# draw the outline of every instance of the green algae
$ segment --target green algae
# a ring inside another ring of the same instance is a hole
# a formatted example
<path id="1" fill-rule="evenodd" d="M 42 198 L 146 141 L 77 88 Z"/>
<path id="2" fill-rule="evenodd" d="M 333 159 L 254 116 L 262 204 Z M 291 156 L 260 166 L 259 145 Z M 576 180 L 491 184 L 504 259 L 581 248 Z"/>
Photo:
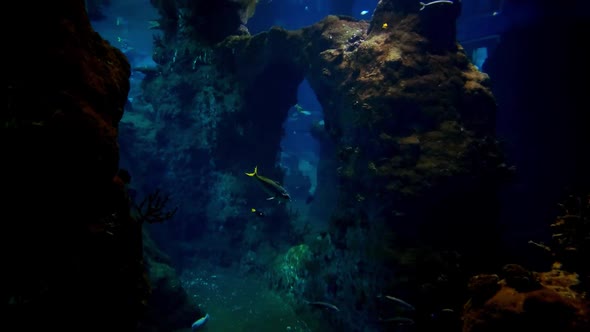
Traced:
<path id="1" fill-rule="evenodd" d="M 310 331 L 305 322 L 298 317 L 291 306 L 281 299 L 279 295 L 268 288 L 267 284 L 263 280 L 250 277 L 239 276 L 230 272 L 226 272 L 202 277 L 197 277 L 188 282 L 194 297 L 202 310 L 211 316 L 202 331 L 212 332 L 235 331 L 235 332 L 246 331 L 274 332 L 279 331 Z"/>

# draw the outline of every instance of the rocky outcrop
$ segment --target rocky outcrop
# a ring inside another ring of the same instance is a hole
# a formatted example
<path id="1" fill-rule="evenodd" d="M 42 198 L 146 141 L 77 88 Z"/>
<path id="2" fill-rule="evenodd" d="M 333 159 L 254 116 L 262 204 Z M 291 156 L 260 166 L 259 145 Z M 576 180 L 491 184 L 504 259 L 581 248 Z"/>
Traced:
<path id="1" fill-rule="evenodd" d="M 160 18 L 157 22 L 155 28 L 161 29 L 164 32 L 166 40 L 170 41 L 174 40 L 177 36 L 192 37 L 196 37 L 195 41 L 211 45 L 221 41 L 228 36 L 235 34 L 247 34 L 248 32 L 245 26 L 249 18 L 254 14 L 257 2 L 256 0 L 220 0 L 216 1 L 200 0 L 185 2 L 187 1 L 165 0 L 151 0 L 152 5 L 160 12 Z"/>
<path id="2" fill-rule="evenodd" d="M 151 286 L 151 291 L 146 310 L 140 322 L 138 331 L 143 332 L 187 331 L 193 322 L 199 318 L 205 315 L 199 308 L 197 304 L 187 293 L 185 289 L 182 287 L 181 282 L 171 261 L 167 255 L 159 249 L 151 239 L 148 233 L 144 230 L 143 235 L 145 265 L 148 272 L 147 276 Z"/>
<path id="3" fill-rule="evenodd" d="M 323 295 L 343 303 L 356 303 L 356 307 L 345 309 L 351 316 L 332 323 L 336 326 L 355 326 L 354 319 L 380 310 L 380 303 L 367 296 L 367 292 L 399 292 L 401 288 L 417 290 L 413 302 L 421 306 L 426 317 L 437 307 L 460 305 L 461 281 L 465 270 L 476 269 L 497 259 L 496 188 L 510 173 L 494 136 L 496 103 L 490 90 L 488 78 L 474 67 L 454 39 L 454 22 L 458 8 L 433 5 L 421 11 L 418 5 L 400 1 L 381 1 L 370 23 L 343 17 L 331 16 L 309 27 L 293 32 L 277 29 L 252 37 L 229 37 L 222 45 L 223 54 L 234 61 L 237 77 L 251 86 L 253 78 L 276 61 L 294 72 L 301 70 L 310 83 L 323 107 L 325 125 L 322 129 L 336 149 L 334 160 L 332 172 L 338 174 L 339 203 L 332 219 L 332 241 L 341 259 L 330 260 L 318 273 L 339 286 L 314 284 L 315 290 L 324 289 Z M 355 280 L 375 280 L 369 275 L 379 275 L 383 280 L 359 288 Z M 414 248 L 418 241 L 442 253 L 427 252 L 424 248 Z M 400 282 L 406 273 L 411 282 Z M 346 269 L 357 277 L 348 279 Z M 339 273 L 329 273 L 337 265 Z M 260 88 L 257 99 L 264 99 Z M 356 289 L 356 294 L 345 290 Z M 422 258 L 414 257 L 420 251 Z"/>
<path id="4" fill-rule="evenodd" d="M 8 176 L 2 187 L 4 200 L 3 258 L 5 263 L 3 297 L 8 315 L 6 325 L 19 330 L 58 329 L 64 331 L 134 331 L 146 310 L 151 291 L 143 261 L 142 222 L 130 214 L 131 199 L 128 195 L 129 173 L 119 170 L 118 128 L 129 91 L 130 66 L 123 54 L 100 37 L 92 28 L 81 0 L 53 2 L 15 3 L 8 15 L 8 26 L 15 29 L 6 35 L 10 51 L 7 55 L 8 106 L 0 118 L 4 134 L 2 144 L 4 172 Z M 156 288 L 165 297 L 176 295 Z M 170 332 L 169 325 L 162 329 Z"/>
<path id="5" fill-rule="evenodd" d="M 141 226 L 129 216 L 129 204 L 124 182 L 118 175 L 117 125 L 122 116 L 129 87 L 130 68 L 123 54 L 111 46 L 92 30 L 82 0 L 47 4 L 37 2 L 35 9 L 18 5 L 8 17 L 14 28 L 27 22 L 28 29 L 20 29 L 8 37 L 13 51 L 8 56 L 8 108 L 2 119 L 2 125 L 8 129 L 10 139 L 4 140 L 7 171 L 12 176 L 4 187 L 8 210 L 5 229 L 8 258 L 6 274 L 8 282 L 8 304 L 17 314 L 11 317 L 28 323 L 27 329 L 59 328 L 66 331 L 83 329 L 93 331 L 117 329 L 133 330 L 143 310 L 143 303 L 149 294 L 142 263 Z"/>

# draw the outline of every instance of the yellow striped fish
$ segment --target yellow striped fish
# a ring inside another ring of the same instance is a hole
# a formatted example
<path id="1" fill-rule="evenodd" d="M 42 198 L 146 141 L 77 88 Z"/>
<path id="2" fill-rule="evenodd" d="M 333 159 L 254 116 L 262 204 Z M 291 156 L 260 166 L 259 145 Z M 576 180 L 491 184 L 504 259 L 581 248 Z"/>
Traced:
<path id="1" fill-rule="evenodd" d="M 263 188 L 270 196 L 267 200 L 278 199 L 286 201 L 289 201 L 291 197 L 288 193 L 285 188 L 283 188 L 280 184 L 275 181 L 265 177 L 258 174 L 257 169 L 257 165 L 252 173 L 244 173 L 249 176 L 256 178 Z"/>

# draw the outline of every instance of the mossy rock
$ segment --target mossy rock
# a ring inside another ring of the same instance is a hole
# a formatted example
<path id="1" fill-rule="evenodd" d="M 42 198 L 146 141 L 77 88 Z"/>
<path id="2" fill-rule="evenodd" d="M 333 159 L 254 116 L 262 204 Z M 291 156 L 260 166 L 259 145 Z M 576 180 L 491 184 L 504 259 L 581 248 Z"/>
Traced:
<path id="1" fill-rule="evenodd" d="M 288 293 L 293 295 L 302 293 L 304 288 L 305 279 L 308 274 L 308 267 L 314 258 L 308 245 L 304 244 L 300 244 L 289 249 L 284 255 L 279 257 L 275 262 L 272 272 L 270 276 L 270 281 L 273 288 L 286 291 Z"/>

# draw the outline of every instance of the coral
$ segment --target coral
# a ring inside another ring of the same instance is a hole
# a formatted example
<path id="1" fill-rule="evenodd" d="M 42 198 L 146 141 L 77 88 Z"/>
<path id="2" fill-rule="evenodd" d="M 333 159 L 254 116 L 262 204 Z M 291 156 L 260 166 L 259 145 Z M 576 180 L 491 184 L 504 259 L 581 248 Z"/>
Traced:
<path id="1" fill-rule="evenodd" d="M 248 19 L 254 15 L 257 0 L 221 0 L 215 1 L 203 0 L 187 1 L 165 0 L 151 0 L 153 6 L 158 10 L 160 17 L 157 23 L 157 28 L 163 30 L 165 35 L 165 40 L 171 41 L 178 37 L 191 39 L 199 42 L 213 44 L 220 41 L 233 34 L 241 34 L 248 31 L 243 25 L 247 23 Z"/>
<path id="2" fill-rule="evenodd" d="M 526 292 L 531 291 L 537 289 L 541 286 L 535 278 L 534 274 L 523 267 L 517 264 L 506 264 L 502 269 L 501 275 L 505 281 L 506 285 L 509 287 L 511 287 L 520 292 Z"/>
<path id="3" fill-rule="evenodd" d="M 166 210 L 166 206 L 169 200 L 170 195 L 161 196 L 159 188 L 157 190 L 150 194 L 145 197 L 139 204 L 135 204 L 135 210 L 137 214 L 137 218 L 136 219 L 140 222 L 156 223 L 160 223 L 172 218 L 177 211 L 178 207 L 174 207 L 174 208 L 170 210 Z"/>
<path id="4" fill-rule="evenodd" d="M 481 306 L 489 299 L 500 290 L 501 286 L 499 282 L 500 280 L 499 276 L 495 274 L 480 274 L 472 277 L 469 282 L 468 287 L 469 292 L 471 297 L 470 299 L 471 303 L 475 306 Z"/>
<path id="5" fill-rule="evenodd" d="M 188 328 L 195 319 L 204 315 L 193 298 L 188 295 L 179 278 L 170 260 L 156 245 L 147 232 L 143 232 L 144 253 L 145 261 L 151 288 L 150 296 L 146 304 L 147 305 L 146 312 L 139 324 L 137 331 L 141 332 L 178 331 Z"/>
<path id="6" fill-rule="evenodd" d="M 463 332 L 481 332 L 504 330 L 517 331 L 524 329 L 548 329 L 558 331 L 584 331 L 590 329 L 590 301 L 587 296 L 589 279 L 586 255 L 588 248 L 588 218 L 589 196 L 585 194 L 571 195 L 560 204 L 563 212 L 551 226 L 554 231 L 553 238 L 554 243 L 551 247 L 544 244 L 528 241 L 541 248 L 555 260 L 550 271 L 544 272 L 534 272 L 516 264 L 505 265 L 500 273 L 501 279 L 496 275 L 480 275 L 472 278 L 469 287 L 471 298 L 465 306 Z"/>
<path id="7" fill-rule="evenodd" d="M 559 205 L 562 210 L 562 214 L 557 217 L 554 223 L 550 224 L 552 231 L 552 250 L 556 259 L 564 264 L 564 269 L 578 272 L 584 275 L 589 275 L 590 269 L 586 261 L 590 251 L 590 194 L 580 194 L 576 195 L 570 195 Z"/>
<path id="8" fill-rule="evenodd" d="M 312 260 L 313 256 L 308 245 L 301 244 L 290 248 L 284 255 L 278 257 L 274 263 L 274 266 L 267 276 L 267 278 L 273 288 L 282 290 L 293 302 L 301 297 L 305 289 L 305 285 L 309 274 L 308 266 Z"/>
<path id="9" fill-rule="evenodd" d="M 543 252 L 549 256 L 552 261 L 562 266 L 564 270 L 578 273 L 582 280 L 580 289 L 590 291 L 590 268 L 586 261 L 590 251 L 590 196 L 585 192 L 580 193 L 570 194 L 558 205 L 561 210 L 561 213 L 550 226 L 552 233 L 551 241 L 549 245 L 543 243 L 539 243 L 531 240 L 529 243 L 543 250 Z"/>
<path id="10" fill-rule="evenodd" d="M 556 264 L 551 271 L 538 273 L 526 271 L 524 268 L 513 265 L 504 267 L 507 278 L 499 280 L 495 277 L 479 276 L 473 278 L 470 288 L 473 298 L 464 306 L 463 321 L 463 332 L 489 332 L 496 331 L 549 330 L 567 332 L 587 331 L 590 326 L 590 303 L 584 294 L 578 292 L 573 289 L 579 282 L 578 275 L 561 270 L 561 265 Z M 527 284 L 533 283 L 534 287 L 528 286 L 522 289 L 523 281 L 522 276 L 526 276 Z"/>

